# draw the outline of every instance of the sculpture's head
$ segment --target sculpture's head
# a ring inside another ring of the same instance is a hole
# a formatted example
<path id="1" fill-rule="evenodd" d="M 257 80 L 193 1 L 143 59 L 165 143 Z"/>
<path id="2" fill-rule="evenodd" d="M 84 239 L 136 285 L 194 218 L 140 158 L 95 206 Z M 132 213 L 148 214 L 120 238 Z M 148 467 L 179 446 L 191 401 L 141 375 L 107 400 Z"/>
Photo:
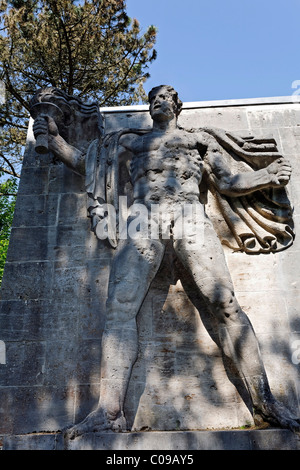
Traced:
<path id="1" fill-rule="evenodd" d="M 162 85 L 155 87 L 149 92 L 148 96 L 150 107 L 150 113 L 152 118 L 158 120 L 165 120 L 173 118 L 175 115 L 176 117 L 180 114 L 182 107 L 182 101 L 178 98 L 178 94 L 174 88 L 170 86 L 166 85 Z"/>

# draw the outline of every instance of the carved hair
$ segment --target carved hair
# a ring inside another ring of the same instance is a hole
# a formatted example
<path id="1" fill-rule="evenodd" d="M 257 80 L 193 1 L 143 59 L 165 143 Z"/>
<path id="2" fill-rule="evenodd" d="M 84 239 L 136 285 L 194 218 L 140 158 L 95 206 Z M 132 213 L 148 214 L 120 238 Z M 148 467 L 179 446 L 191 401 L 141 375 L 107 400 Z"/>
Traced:
<path id="1" fill-rule="evenodd" d="M 37 91 L 30 102 L 30 107 L 37 103 L 42 102 L 48 101 L 55 102 L 57 99 L 64 100 L 65 103 L 72 107 L 74 107 L 82 113 L 87 114 L 87 115 L 99 112 L 99 108 L 96 102 L 86 104 L 77 97 L 72 95 L 70 95 L 63 91 L 55 87 L 45 87 L 38 90 Z"/>
<path id="2" fill-rule="evenodd" d="M 45 87 L 38 90 L 30 101 L 30 108 L 38 103 L 47 102 L 53 103 L 61 109 L 64 115 L 63 121 L 59 127 L 59 133 L 67 142 L 83 151 L 85 151 L 91 141 L 102 136 L 104 132 L 103 125 L 103 120 L 99 110 L 99 105 L 95 102 L 89 103 L 85 103 L 75 96 L 69 94 L 55 87 Z"/>
<path id="3" fill-rule="evenodd" d="M 153 98 L 153 97 L 161 91 L 164 91 L 171 96 L 176 106 L 176 113 L 177 117 L 180 113 L 182 108 L 183 102 L 179 99 L 178 94 L 175 89 L 171 86 L 167 85 L 161 85 L 156 87 L 152 88 L 148 95 L 149 103 Z"/>

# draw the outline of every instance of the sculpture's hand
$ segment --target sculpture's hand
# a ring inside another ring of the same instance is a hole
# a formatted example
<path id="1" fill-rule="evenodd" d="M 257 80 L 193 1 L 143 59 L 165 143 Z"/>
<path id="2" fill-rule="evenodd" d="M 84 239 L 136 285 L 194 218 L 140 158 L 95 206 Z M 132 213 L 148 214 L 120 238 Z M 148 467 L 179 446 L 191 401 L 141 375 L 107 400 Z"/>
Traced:
<path id="1" fill-rule="evenodd" d="M 279 159 L 272 163 L 266 168 L 271 178 L 271 186 L 275 187 L 279 186 L 283 186 L 287 184 L 289 182 L 292 170 L 291 166 L 289 162 L 282 158 L 279 158 Z"/>
<path id="2" fill-rule="evenodd" d="M 33 132 L 36 140 L 37 137 L 42 138 L 44 146 L 52 152 L 59 159 L 69 167 L 76 173 L 81 175 L 85 175 L 85 155 L 78 149 L 67 143 L 59 133 L 55 120 L 51 117 L 45 114 L 40 114 L 34 121 L 33 128 Z M 38 152 L 42 154 L 46 152 Z"/>
<path id="3" fill-rule="evenodd" d="M 59 137 L 59 131 L 54 119 L 52 117 L 45 114 L 40 114 L 35 118 L 33 126 L 33 130 L 36 141 L 36 151 L 39 153 L 47 153 L 49 149 L 55 153 L 57 141 Z"/>
<path id="4" fill-rule="evenodd" d="M 40 116 L 39 116 L 34 120 L 33 129 L 34 134 L 35 138 L 39 135 L 43 134 L 47 135 L 48 133 L 56 137 L 59 133 L 58 128 L 53 118 L 49 116 L 41 114 Z"/>

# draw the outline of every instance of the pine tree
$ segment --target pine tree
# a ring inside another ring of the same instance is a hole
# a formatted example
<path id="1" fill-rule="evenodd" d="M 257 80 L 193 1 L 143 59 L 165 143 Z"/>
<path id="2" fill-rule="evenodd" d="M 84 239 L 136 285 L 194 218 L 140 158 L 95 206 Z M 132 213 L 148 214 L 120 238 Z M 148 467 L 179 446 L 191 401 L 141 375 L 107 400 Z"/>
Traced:
<path id="1" fill-rule="evenodd" d="M 125 0 L 87 0 L 81 1 L 59 0 L 16 0 L 12 1 L 0 0 L 0 85 L 5 85 L 5 100 L 0 97 L 0 283 L 5 261 L 8 244 L 17 188 L 17 181 L 20 173 L 29 117 L 29 102 L 37 89 L 51 85 L 85 100 L 98 101 L 100 106 L 129 105 L 145 100 L 146 96 L 143 85 L 149 75 L 147 71 L 149 65 L 156 57 L 155 45 L 156 37 L 156 28 L 151 25 L 143 35 L 137 20 L 128 18 Z"/>
<path id="2" fill-rule="evenodd" d="M 6 85 L 6 102 L 0 108 L 0 125 L 2 132 L 0 139 L 0 170 L 11 176 L 19 177 L 22 158 L 22 148 L 25 142 L 29 113 L 29 100 L 38 88 L 50 85 L 61 89 L 80 98 L 97 100 L 100 106 L 124 105 L 137 103 L 146 99 L 143 85 L 148 76 L 147 68 L 156 57 L 154 46 L 156 38 L 156 29 L 151 25 L 143 35 L 137 20 L 131 20 L 126 13 L 126 2 L 122 0 L 75 1 L 65 0 L 46 1 L 24 0 L 5 1 L 0 0 L 0 78 Z"/>
<path id="3" fill-rule="evenodd" d="M 2 279 L 6 257 L 8 247 L 15 204 L 16 200 L 17 180 L 14 178 L 8 178 L 4 183 L 0 184 L 0 286 Z"/>

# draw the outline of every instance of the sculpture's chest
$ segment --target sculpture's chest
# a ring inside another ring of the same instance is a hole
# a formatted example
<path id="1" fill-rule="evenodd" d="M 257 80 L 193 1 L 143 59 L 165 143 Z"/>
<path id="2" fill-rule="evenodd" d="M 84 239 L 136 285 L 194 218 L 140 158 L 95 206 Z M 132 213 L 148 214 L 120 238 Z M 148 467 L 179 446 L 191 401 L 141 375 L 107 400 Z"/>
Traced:
<path id="1" fill-rule="evenodd" d="M 175 152 L 179 150 L 183 152 L 193 149 L 196 149 L 196 139 L 192 136 L 186 134 L 186 133 L 178 131 L 174 131 L 174 132 L 161 135 L 156 135 L 155 133 L 148 135 L 142 136 L 135 140 L 132 151 L 137 155 L 154 152 L 158 152 L 162 156 L 169 153 L 171 151 Z"/>

